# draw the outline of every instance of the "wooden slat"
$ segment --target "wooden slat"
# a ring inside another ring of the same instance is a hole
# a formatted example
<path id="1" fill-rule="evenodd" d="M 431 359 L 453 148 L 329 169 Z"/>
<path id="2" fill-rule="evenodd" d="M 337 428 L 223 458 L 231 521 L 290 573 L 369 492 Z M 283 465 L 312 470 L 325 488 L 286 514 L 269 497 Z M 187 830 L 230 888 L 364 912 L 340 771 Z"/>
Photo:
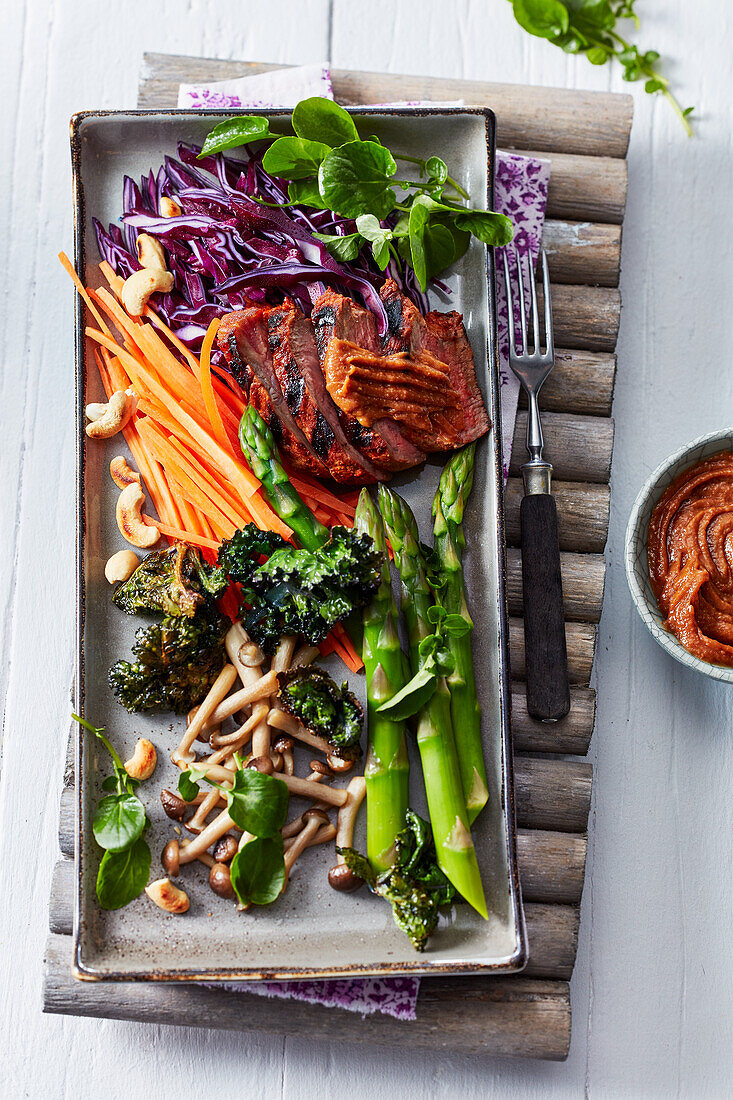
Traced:
<path id="1" fill-rule="evenodd" d="M 478 978 L 423 980 L 414 1021 L 401 1022 L 377 1013 L 367 1016 L 295 1001 L 283 1001 L 184 983 L 163 988 L 155 983 L 106 983 L 76 982 L 71 975 L 71 942 L 68 936 L 52 935 L 48 938 L 44 963 L 43 1005 L 46 1012 L 149 1022 L 158 1025 L 204 1025 L 208 1028 L 247 1032 L 281 1032 L 315 1041 L 337 1037 L 340 1041 L 398 1046 L 408 1042 L 413 1049 L 444 1050 L 453 1054 L 489 1054 L 561 1060 L 567 1056 L 570 1039 L 570 1011 L 568 984 L 521 977 L 501 980 Z"/>
<path id="2" fill-rule="evenodd" d="M 542 243 L 548 257 L 551 281 L 558 283 L 581 284 L 609 287 L 618 287 L 620 274 L 621 226 L 579 221 L 564 221 L 547 219 L 544 224 Z"/>
<path id="3" fill-rule="evenodd" d="M 559 480 L 607 483 L 610 476 L 614 437 L 614 424 L 612 418 L 587 417 L 574 414 L 546 412 L 541 418 L 545 445 L 544 456 L 553 466 L 553 473 Z M 518 476 L 522 465 L 527 461 L 526 441 L 527 429 L 527 411 L 519 410 L 516 417 L 509 472 L 511 476 Z"/>
<path id="4" fill-rule="evenodd" d="M 552 753 L 574 755 L 585 755 L 588 750 L 595 719 L 595 693 L 591 688 L 571 688 L 571 708 L 569 714 L 559 722 L 547 723 L 535 720 L 528 715 L 525 690 L 523 684 L 512 684 L 512 713 L 511 724 L 515 751 Z"/>
<path id="5" fill-rule="evenodd" d="M 634 102 L 629 95 L 451 79 L 331 69 L 331 76 L 336 99 L 346 105 L 422 100 L 455 101 L 491 106 L 497 116 L 499 146 L 623 158 L 627 152 Z M 140 107 L 175 105 L 179 84 L 229 79 L 285 67 L 280 65 L 146 53 L 144 57 L 138 99 Z"/>
<path id="6" fill-rule="evenodd" d="M 516 152 L 549 160 L 551 166 L 546 213 L 547 217 L 563 220 L 583 220 L 620 225 L 623 221 L 627 192 L 627 164 L 625 159 L 596 156 L 584 156 L 531 149 L 517 149 Z"/>
<path id="7" fill-rule="evenodd" d="M 567 904 L 554 904 L 539 901 L 525 903 L 525 916 L 527 923 L 529 947 L 529 961 L 524 973 L 553 978 L 570 978 L 577 949 L 577 909 Z M 72 861 L 60 860 L 54 870 L 49 908 L 50 932 L 71 937 L 73 917 L 74 866 Z M 540 867 L 540 856 L 548 857 L 552 850 L 554 866 L 564 846 L 557 840 L 551 841 L 543 834 L 542 847 L 535 846 L 539 858 L 531 859 L 531 834 L 525 834 L 524 846 L 525 860 L 530 857 L 531 867 L 530 878 L 543 894 L 542 883 L 548 878 L 547 871 Z M 575 865 L 574 879 L 577 885 L 578 852 L 574 852 L 572 858 Z M 564 849 L 567 854 L 571 847 L 566 843 Z"/>
<path id="8" fill-rule="evenodd" d="M 587 836 L 569 833 L 519 829 L 517 836 L 517 854 L 524 901 L 567 904 L 579 904 L 582 895 L 587 849 Z"/>
<path id="9" fill-rule="evenodd" d="M 540 407 L 546 410 L 606 417 L 610 416 L 612 403 L 616 370 L 616 355 L 605 353 L 584 351 L 577 349 L 557 349 L 555 366 L 541 389 L 539 397 Z M 521 408 L 527 408 L 526 394 L 521 390 L 519 403 Z"/>
<path id="10" fill-rule="evenodd" d="M 514 771 L 517 821 L 520 827 L 528 827 L 574 833 L 580 833 L 586 830 L 590 804 L 592 784 L 592 766 L 585 761 L 565 760 L 553 760 L 516 755 L 514 763 Z"/>
<path id="11" fill-rule="evenodd" d="M 618 336 L 621 300 L 619 292 L 616 288 L 585 286 L 570 286 L 551 282 L 551 296 L 553 311 L 554 336 L 557 346 L 587 350 L 614 351 Z M 538 295 L 542 311 L 543 296 L 540 289 Z"/>
<path id="12" fill-rule="evenodd" d="M 552 488 L 557 503 L 560 546 L 562 550 L 598 553 L 603 552 L 607 537 L 610 502 L 610 491 L 608 485 L 553 481 Z M 522 478 L 509 478 L 505 490 L 505 515 L 507 544 L 514 546 L 520 545 L 519 507 L 523 494 Z"/>
<path id="13" fill-rule="evenodd" d="M 596 623 L 600 620 L 603 599 L 605 576 L 605 562 L 603 556 L 565 552 L 560 554 L 565 614 L 566 620 Z M 521 616 L 523 612 L 521 554 L 517 548 L 507 548 L 507 594 L 510 614 Z"/>
<path id="14" fill-rule="evenodd" d="M 586 686 L 589 682 L 592 669 L 597 629 L 592 624 L 566 622 L 566 632 L 569 680 L 572 686 Z M 509 643 L 512 678 L 516 680 L 523 680 L 525 676 L 525 662 L 523 620 L 509 617 Z"/>

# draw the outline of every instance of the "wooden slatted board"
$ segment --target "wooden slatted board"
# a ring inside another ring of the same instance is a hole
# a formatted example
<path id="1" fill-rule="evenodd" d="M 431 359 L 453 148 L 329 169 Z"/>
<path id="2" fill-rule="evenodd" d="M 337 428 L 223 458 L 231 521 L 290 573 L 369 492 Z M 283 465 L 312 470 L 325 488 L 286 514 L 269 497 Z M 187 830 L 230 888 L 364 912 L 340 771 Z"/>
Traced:
<path id="1" fill-rule="evenodd" d="M 547 456 L 554 466 L 560 531 L 572 704 L 569 716 L 558 724 L 538 724 L 527 715 L 522 679 L 524 672 L 519 514 L 526 413 L 519 408 L 506 499 L 512 692 L 519 863 L 531 958 L 523 975 L 501 979 L 465 978 L 422 979 L 416 1022 L 400 1022 L 376 1014 L 365 1019 L 344 1011 L 188 985 L 79 983 L 70 974 L 73 899 L 74 793 L 72 769 L 67 767 L 60 817 L 60 859 L 53 880 L 44 988 L 45 1011 L 185 1025 L 196 1019 L 216 1028 L 276 1031 L 356 1041 L 539 1058 L 563 1059 L 569 1050 L 571 1013 L 568 983 L 576 956 L 593 769 L 585 759 L 594 725 L 596 695 L 589 685 L 603 598 L 613 432 L 611 413 L 620 307 L 619 282 L 621 234 L 626 200 L 626 156 L 632 118 L 631 96 L 334 70 L 332 74 L 335 97 L 346 105 L 408 100 L 457 100 L 491 106 L 497 115 L 499 147 L 546 156 L 552 164 L 543 244 L 549 255 L 556 342 L 560 348 L 556 367 L 541 395 Z M 179 84 L 225 79 L 265 71 L 275 66 L 150 54 L 145 57 L 138 104 L 145 108 L 175 106 Z"/>

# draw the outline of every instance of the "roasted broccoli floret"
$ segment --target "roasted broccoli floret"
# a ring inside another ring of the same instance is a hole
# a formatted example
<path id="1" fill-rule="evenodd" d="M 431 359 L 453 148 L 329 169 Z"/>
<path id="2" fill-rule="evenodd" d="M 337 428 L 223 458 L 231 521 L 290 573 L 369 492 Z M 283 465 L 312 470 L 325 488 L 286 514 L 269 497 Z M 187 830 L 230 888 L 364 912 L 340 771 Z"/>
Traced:
<path id="1" fill-rule="evenodd" d="M 153 552 L 144 559 L 127 581 L 120 585 L 114 593 L 113 602 L 128 615 L 151 611 L 162 611 L 165 615 L 193 617 L 200 606 L 222 594 L 227 585 L 225 570 L 210 567 L 202 560 L 197 548 L 184 543 L 178 543 L 169 549 Z"/>
<path id="2" fill-rule="evenodd" d="M 231 539 L 223 541 L 219 550 L 217 564 L 234 580 L 240 582 L 248 582 L 261 557 L 268 557 L 275 551 L 288 545 L 282 537 L 274 532 L 262 531 L 254 524 L 248 524 L 243 528 L 236 531 Z"/>
<path id="3" fill-rule="evenodd" d="M 363 709 L 358 699 L 349 691 L 346 682 L 340 688 L 327 672 L 316 666 L 294 668 L 279 674 L 278 702 L 281 708 L 295 717 L 311 732 L 331 742 L 339 756 L 355 760 L 361 753 L 360 744 L 363 722 Z"/>
<path id="4" fill-rule="evenodd" d="M 336 848 L 349 868 L 367 883 L 370 889 L 391 904 L 396 924 L 406 933 L 417 951 L 423 952 L 428 939 L 437 925 L 440 906 L 449 904 L 455 896 L 455 890 L 437 865 L 435 849 L 430 825 L 412 811 L 407 810 L 405 827 L 395 838 L 395 862 L 390 868 L 376 876 L 366 858 L 353 848 Z"/>
<path id="5" fill-rule="evenodd" d="M 379 585 L 381 560 L 370 537 L 335 526 L 326 545 L 312 551 L 287 546 L 273 552 L 268 561 L 253 571 L 243 591 L 244 602 L 252 609 L 242 611 L 244 627 L 268 654 L 273 652 L 280 637 L 290 634 L 300 635 L 313 644 L 321 642 L 334 626 L 356 609 L 365 605 Z"/>
<path id="6" fill-rule="evenodd" d="M 192 618 L 180 615 L 166 615 L 161 622 L 138 629 L 133 647 L 134 663 L 118 660 L 109 671 L 109 685 L 124 707 L 130 712 L 158 709 L 184 713 L 202 701 L 225 663 L 224 637 L 231 624 L 228 618 L 222 615 L 213 606 L 203 605 Z"/>

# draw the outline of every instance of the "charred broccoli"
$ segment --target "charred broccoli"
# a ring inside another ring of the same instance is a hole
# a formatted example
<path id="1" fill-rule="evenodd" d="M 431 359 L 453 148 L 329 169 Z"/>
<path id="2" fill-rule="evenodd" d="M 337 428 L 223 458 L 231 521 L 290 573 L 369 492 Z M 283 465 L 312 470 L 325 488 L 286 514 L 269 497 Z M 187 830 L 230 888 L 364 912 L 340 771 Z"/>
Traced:
<path id="1" fill-rule="evenodd" d="M 279 674 L 278 702 L 282 709 L 296 717 L 307 729 L 330 742 L 340 757 L 357 758 L 361 752 L 359 744 L 363 725 L 363 707 L 345 683 L 340 688 L 326 672 L 318 667 L 296 667 Z"/>
<path id="2" fill-rule="evenodd" d="M 184 615 L 166 615 L 161 622 L 138 629 L 133 647 L 134 663 L 118 660 L 109 671 L 109 685 L 127 711 L 161 709 L 183 714 L 202 701 L 225 663 L 224 637 L 231 624 L 228 618 L 209 605 L 202 605 L 191 619 Z"/>
<path id="3" fill-rule="evenodd" d="M 369 535 L 361 535 L 342 527 L 333 527 L 328 541 L 317 550 L 298 549 L 288 546 L 274 551 L 268 561 L 253 570 L 243 591 L 244 602 L 252 609 L 242 611 L 243 624 L 248 633 L 267 653 L 272 653 L 282 635 L 297 634 L 314 645 L 323 640 L 334 626 L 369 601 L 380 582 L 381 559 Z"/>
<path id="4" fill-rule="evenodd" d="M 232 538 L 223 542 L 218 553 L 217 565 L 227 573 L 233 581 L 248 582 L 261 557 L 269 557 L 274 551 L 284 548 L 288 545 L 282 537 L 274 532 L 262 531 L 254 524 L 248 524 L 243 528 L 236 531 Z"/>
<path id="5" fill-rule="evenodd" d="M 406 933 L 417 951 L 423 952 L 428 939 L 437 925 L 440 906 L 449 904 L 455 896 L 455 890 L 437 865 L 435 849 L 430 825 L 409 809 L 406 815 L 407 824 L 395 838 L 395 862 L 390 868 L 376 876 L 366 858 L 353 848 L 336 848 L 349 868 L 367 883 L 370 889 L 391 904 L 396 924 Z"/>
<path id="6" fill-rule="evenodd" d="M 178 543 L 169 549 L 153 552 L 144 559 L 127 581 L 120 585 L 114 593 L 113 602 L 128 615 L 149 611 L 162 611 L 165 615 L 193 617 L 199 607 L 221 595 L 227 586 L 225 570 L 211 568 L 202 560 L 197 548 L 184 543 Z"/>

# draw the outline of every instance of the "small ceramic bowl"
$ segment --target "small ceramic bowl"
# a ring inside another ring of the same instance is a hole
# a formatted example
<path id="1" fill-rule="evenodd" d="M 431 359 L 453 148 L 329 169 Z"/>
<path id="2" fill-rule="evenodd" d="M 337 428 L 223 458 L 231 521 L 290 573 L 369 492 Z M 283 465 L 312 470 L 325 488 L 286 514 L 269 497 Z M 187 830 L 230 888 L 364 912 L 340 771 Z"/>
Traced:
<path id="1" fill-rule="evenodd" d="M 637 496 L 627 525 L 625 545 L 625 568 L 630 591 L 639 614 L 655 640 L 672 656 L 685 666 L 718 680 L 733 684 L 733 668 L 705 662 L 694 656 L 666 628 L 650 583 L 647 558 L 647 532 L 652 511 L 666 488 L 683 470 L 722 450 L 733 450 L 733 429 L 727 429 L 698 438 L 676 452 L 655 469 Z"/>

